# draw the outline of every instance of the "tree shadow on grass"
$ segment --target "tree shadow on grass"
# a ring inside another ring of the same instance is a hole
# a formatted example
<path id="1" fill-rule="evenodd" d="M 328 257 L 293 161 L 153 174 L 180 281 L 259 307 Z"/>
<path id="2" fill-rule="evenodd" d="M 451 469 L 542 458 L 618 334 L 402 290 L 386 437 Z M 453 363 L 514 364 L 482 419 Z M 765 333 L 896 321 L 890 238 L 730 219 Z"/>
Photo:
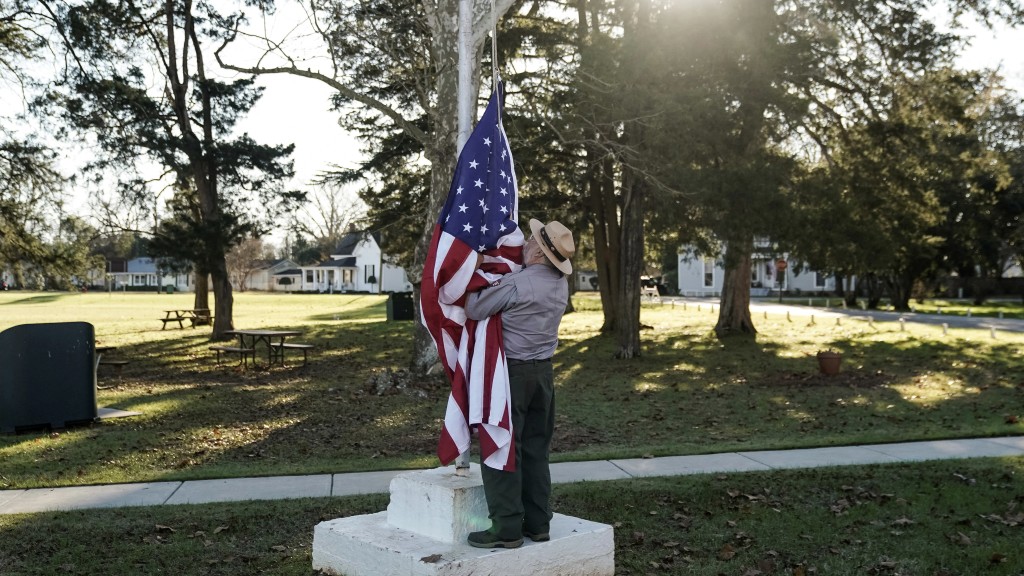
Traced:
<path id="1" fill-rule="evenodd" d="M 657 455 L 836 445 L 1024 433 L 1024 429 L 1011 415 L 1024 404 L 1024 383 L 1017 374 L 1024 372 L 1011 344 L 980 348 L 968 342 L 913 340 L 894 342 L 839 340 L 830 344 L 846 352 L 839 375 L 821 375 L 814 355 L 792 356 L 776 344 L 747 340 L 722 343 L 700 334 L 675 334 L 645 348 L 644 357 L 628 361 L 613 359 L 614 338 L 600 335 L 567 343 L 558 355 L 559 427 L 591 441 L 589 445 L 567 447 L 590 454 L 635 455 L 650 453 Z"/>
<path id="2" fill-rule="evenodd" d="M 1011 343 L 980 346 L 964 341 L 837 339 L 821 343 L 844 351 L 843 366 L 838 377 L 820 375 L 813 354 L 796 355 L 772 342 L 723 345 L 703 332 L 676 330 L 659 334 L 640 359 L 616 360 L 614 338 L 602 335 L 564 338 L 555 359 L 557 418 L 553 452 L 561 460 L 772 449 L 1024 433 L 1021 425 L 1009 423 L 1005 416 L 1024 407 L 1024 362 Z M 436 465 L 434 455 L 449 388 L 442 375 L 378 395 L 368 381 L 376 371 L 406 365 L 412 343 L 412 323 L 376 321 L 304 326 L 303 340 L 317 345 L 308 362 L 246 370 L 215 364 L 204 335 L 180 333 L 116 350 L 133 359 L 121 378 L 101 380 L 111 388 L 100 391 L 99 405 L 144 409 L 145 417 L 101 422 L 79 434 L 31 435 L 32 442 L 0 440 L 0 448 L 12 448 L 17 464 L 5 459 L 5 482 L 19 485 L 45 471 L 65 469 L 80 478 L 64 478 L 61 482 L 88 483 L 102 477 L 105 467 L 123 469 L 125 479 L 184 478 L 350 471 Z"/>
<path id="3" fill-rule="evenodd" d="M 72 293 L 64 293 L 55 292 L 49 293 L 38 294 L 2 303 L 0 305 L 13 305 L 36 304 L 44 304 L 58 301 L 73 295 Z"/>

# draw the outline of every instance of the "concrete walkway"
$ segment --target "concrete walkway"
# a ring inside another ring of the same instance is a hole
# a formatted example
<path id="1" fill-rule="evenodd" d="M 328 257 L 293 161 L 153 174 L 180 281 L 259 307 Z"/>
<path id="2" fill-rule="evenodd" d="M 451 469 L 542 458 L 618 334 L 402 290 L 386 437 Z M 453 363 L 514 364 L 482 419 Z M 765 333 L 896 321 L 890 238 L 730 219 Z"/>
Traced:
<path id="1" fill-rule="evenodd" d="M 1005 456 L 1024 456 L 1024 436 L 995 438 L 949 440 L 806 449 L 739 452 L 705 455 L 558 463 L 551 466 L 553 483 L 614 480 L 645 477 L 770 470 Z M 0 491 L 0 514 L 30 513 L 59 510 L 204 503 L 312 497 L 344 496 L 388 492 L 391 479 L 405 470 L 375 472 L 142 483 Z"/>

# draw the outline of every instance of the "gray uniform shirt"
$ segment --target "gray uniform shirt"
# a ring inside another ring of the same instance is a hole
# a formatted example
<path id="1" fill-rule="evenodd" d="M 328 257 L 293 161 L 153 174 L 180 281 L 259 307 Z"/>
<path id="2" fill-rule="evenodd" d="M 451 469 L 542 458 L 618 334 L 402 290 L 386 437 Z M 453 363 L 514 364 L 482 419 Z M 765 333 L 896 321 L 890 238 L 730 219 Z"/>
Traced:
<path id="1" fill-rule="evenodd" d="M 468 294 L 465 309 L 468 317 L 480 321 L 501 311 L 506 356 L 511 359 L 534 360 L 551 358 L 556 348 L 558 328 L 568 302 L 568 286 L 566 278 L 558 271 L 544 264 L 535 264 L 501 278 L 498 283 L 479 292 Z"/>

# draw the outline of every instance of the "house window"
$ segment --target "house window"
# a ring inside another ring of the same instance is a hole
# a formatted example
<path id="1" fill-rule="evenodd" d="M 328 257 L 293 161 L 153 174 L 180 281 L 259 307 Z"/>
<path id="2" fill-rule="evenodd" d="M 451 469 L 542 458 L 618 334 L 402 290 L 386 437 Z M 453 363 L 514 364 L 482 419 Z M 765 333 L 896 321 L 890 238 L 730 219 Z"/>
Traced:
<path id="1" fill-rule="evenodd" d="M 354 269 L 343 269 L 342 272 L 342 284 L 352 284 L 354 281 Z"/>
<path id="2" fill-rule="evenodd" d="M 375 283 L 376 279 L 375 276 L 375 265 L 364 265 L 364 281 L 367 283 Z"/>
<path id="3" fill-rule="evenodd" d="M 818 288 L 824 289 L 826 286 L 827 275 L 822 273 L 815 272 L 815 287 Z"/>
<path id="4" fill-rule="evenodd" d="M 713 258 L 704 258 L 703 263 L 703 269 L 704 287 L 713 287 L 714 283 L 714 271 L 715 263 Z"/>
<path id="5" fill-rule="evenodd" d="M 313 284 L 314 282 L 313 275 L 313 271 L 311 270 L 307 270 L 306 273 L 306 280 L 305 280 L 307 284 Z"/>

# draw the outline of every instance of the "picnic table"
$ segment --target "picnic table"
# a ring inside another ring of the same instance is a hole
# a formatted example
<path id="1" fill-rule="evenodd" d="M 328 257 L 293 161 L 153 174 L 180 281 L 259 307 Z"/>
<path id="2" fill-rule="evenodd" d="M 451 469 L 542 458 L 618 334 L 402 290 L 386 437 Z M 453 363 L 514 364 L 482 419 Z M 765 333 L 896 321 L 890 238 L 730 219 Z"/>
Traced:
<path id="1" fill-rule="evenodd" d="M 202 324 L 208 324 L 213 320 L 209 309 L 174 309 L 170 310 L 164 310 L 165 316 L 160 319 L 163 324 L 162 329 L 166 328 L 167 324 L 177 322 L 180 328 L 184 328 L 184 322 L 189 321 L 192 327 Z"/>
<path id="2" fill-rule="evenodd" d="M 255 366 L 256 362 L 256 349 L 266 346 L 268 364 L 272 364 L 276 358 L 283 363 L 284 359 L 284 350 L 288 348 L 302 349 L 304 352 L 313 346 L 306 344 L 297 344 L 285 342 L 289 337 L 301 335 L 302 331 L 292 330 L 231 330 L 224 333 L 239 336 L 239 347 L 210 347 L 219 351 L 235 352 L 242 355 L 243 363 L 246 355 L 251 355 Z"/>
<path id="3" fill-rule="evenodd" d="M 115 368 L 119 377 L 121 373 L 122 368 L 130 362 L 127 360 L 109 359 L 111 358 L 104 359 L 103 354 L 117 349 L 117 347 L 112 345 L 94 345 L 95 357 L 95 370 L 98 375 L 98 369 L 100 365 L 107 365 Z"/>

